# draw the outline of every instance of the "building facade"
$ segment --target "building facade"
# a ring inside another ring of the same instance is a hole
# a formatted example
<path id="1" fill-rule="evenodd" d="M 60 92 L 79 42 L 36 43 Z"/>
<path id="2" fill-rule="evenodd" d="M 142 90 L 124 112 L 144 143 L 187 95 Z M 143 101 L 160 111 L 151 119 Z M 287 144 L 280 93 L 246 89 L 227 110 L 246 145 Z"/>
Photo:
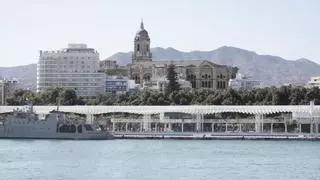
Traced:
<path id="1" fill-rule="evenodd" d="M 317 77 L 311 77 L 311 80 L 307 83 L 305 87 L 309 88 L 316 87 L 320 88 L 320 76 L 315 76 Z"/>
<path id="2" fill-rule="evenodd" d="M 206 60 L 192 60 L 170 61 L 152 61 L 152 54 L 150 51 L 150 38 L 148 32 L 144 28 L 143 22 L 141 22 L 140 29 L 136 34 L 134 41 L 134 51 L 132 57 L 132 64 L 128 64 L 128 74 L 129 78 L 135 80 L 136 83 L 141 85 L 154 79 L 166 77 L 168 66 L 173 63 L 180 78 L 190 82 L 192 87 L 197 89 L 201 88 L 218 89 L 224 89 L 228 88 L 229 79 L 235 78 L 235 75 L 238 69 L 233 67 L 223 65 L 219 65 Z"/>
<path id="3" fill-rule="evenodd" d="M 116 61 L 114 60 L 110 60 L 107 59 L 103 60 L 99 62 L 100 66 L 100 70 L 103 71 L 111 69 L 117 69 L 119 67 Z"/>
<path id="4" fill-rule="evenodd" d="M 149 81 L 144 81 L 142 87 L 144 89 L 149 89 L 156 90 L 165 91 L 166 86 L 167 88 L 168 81 L 164 75 L 163 77 L 159 77 L 151 78 L 151 80 Z M 179 78 L 178 77 L 177 81 L 179 84 L 181 89 L 193 88 L 190 82 L 186 80 Z"/>
<path id="5" fill-rule="evenodd" d="M 263 82 L 258 80 L 254 80 L 240 74 L 237 74 L 235 79 L 230 79 L 229 82 L 229 87 L 233 88 L 234 89 L 245 89 L 262 88 L 263 86 Z"/>
<path id="6" fill-rule="evenodd" d="M 106 78 L 105 85 L 105 92 L 107 92 L 117 94 L 121 94 L 126 92 L 134 88 L 134 84 L 133 80 L 129 80 L 128 77 L 116 76 L 109 76 Z"/>
<path id="7" fill-rule="evenodd" d="M 104 92 L 104 87 L 105 73 L 99 73 L 99 53 L 92 48 L 87 48 L 87 44 L 69 44 L 68 48 L 56 51 L 40 51 L 40 55 L 37 68 L 37 92 L 44 90 L 51 87 L 61 87 L 67 89 L 72 89 L 76 91 L 77 95 L 86 99 L 94 98 L 98 94 Z"/>
<path id="8" fill-rule="evenodd" d="M 14 79 L 9 79 L 1 78 L 0 76 L 0 105 L 6 105 L 6 102 L 7 98 L 8 98 L 13 95 L 14 91 L 16 90 L 18 85 L 18 81 Z"/>

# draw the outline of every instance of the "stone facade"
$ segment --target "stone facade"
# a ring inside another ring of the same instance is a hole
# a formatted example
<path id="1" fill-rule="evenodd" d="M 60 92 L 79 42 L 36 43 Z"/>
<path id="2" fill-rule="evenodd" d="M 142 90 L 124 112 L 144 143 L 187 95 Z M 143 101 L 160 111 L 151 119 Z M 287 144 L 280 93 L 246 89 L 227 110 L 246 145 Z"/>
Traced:
<path id="1" fill-rule="evenodd" d="M 152 55 L 150 51 L 150 39 L 148 33 L 144 28 L 143 23 L 141 23 L 140 31 L 139 29 L 134 40 L 134 50 L 132 58 L 132 64 L 128 65 L 128 74 L 129 78 L 134 80 L 138 84 L 142 84 L 151 80 L 157 78 L 165 77 L 167 73 L 167 69 L 170 64 L 174 64 L 179 78 L 186 80 L 190 82 L 193 88 L 225 89 L 228 87 L 228 83 L 229 79 L 235 78 L 235 76 L 237 69 L 229 66 L 221 65 L 216 64 L 206 60 L 192 60 L 170 61 L 152 61 Z"/>
<path id="2" fill-rule="evenodd" d="M 100 67 L 100 71 L 103 71 L 111 69 L 115 69 L 119 68 L 119 67 L 116 61 L 112 60 L 105 59 L 107 60 L 103 60 L 99 62 Z"/>

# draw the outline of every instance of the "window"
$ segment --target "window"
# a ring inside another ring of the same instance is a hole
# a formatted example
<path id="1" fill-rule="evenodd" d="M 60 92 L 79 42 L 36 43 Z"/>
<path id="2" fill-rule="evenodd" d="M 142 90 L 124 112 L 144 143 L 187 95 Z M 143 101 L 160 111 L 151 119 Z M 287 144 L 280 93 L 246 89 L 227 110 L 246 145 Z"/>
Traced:
<path id="1" fill-rule="evenodd" d="M 196 88 L 196 81 L 191 81 L 192 87 L 192 88 Z"/>
<path id="2" fill-rule="evenodd" d="M 138 53 L 140 50 L 140 46 L 141 45 L 137 44 L 137 49 Z"/>

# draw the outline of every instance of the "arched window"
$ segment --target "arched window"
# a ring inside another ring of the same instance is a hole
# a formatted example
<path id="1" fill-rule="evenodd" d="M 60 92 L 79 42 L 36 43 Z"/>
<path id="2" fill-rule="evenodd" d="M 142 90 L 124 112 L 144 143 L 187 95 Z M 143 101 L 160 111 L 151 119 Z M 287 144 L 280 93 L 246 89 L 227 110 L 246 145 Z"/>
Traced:
<path id="1" fill-rule="evenodd" d="M 137 44 L 137 50 L 139 53 L 140 49 L 140 44 Z"/>

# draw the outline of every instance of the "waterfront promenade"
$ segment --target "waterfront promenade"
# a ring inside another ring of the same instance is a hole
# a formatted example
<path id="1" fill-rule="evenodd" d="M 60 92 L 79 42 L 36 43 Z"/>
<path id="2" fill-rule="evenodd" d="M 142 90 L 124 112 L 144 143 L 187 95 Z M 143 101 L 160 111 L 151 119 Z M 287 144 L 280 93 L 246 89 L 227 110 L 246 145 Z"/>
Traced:
<path id="1" fill-rule="evenodd" d="M 160 139 L 305 139 L 316 140 L 319 136 L 320 106 L 314 105 L 311 101 L 310 105 L 280 106 L 224 106 L 200 105 L 178 106 L 60 106 L 58 111 L 85 115 L 85 120 L 88 124 L 97 123 L 95 124 L 109 125 L 108 130 L 113 132 L 117 138 Z M 38 114 L 44 115 L 58 108 L 55 106 L 34 106 L 34 111 Z M 23 107 L 21 106 L 0 106 L 0 113 L 10 113 L 14 109 Z"/>

